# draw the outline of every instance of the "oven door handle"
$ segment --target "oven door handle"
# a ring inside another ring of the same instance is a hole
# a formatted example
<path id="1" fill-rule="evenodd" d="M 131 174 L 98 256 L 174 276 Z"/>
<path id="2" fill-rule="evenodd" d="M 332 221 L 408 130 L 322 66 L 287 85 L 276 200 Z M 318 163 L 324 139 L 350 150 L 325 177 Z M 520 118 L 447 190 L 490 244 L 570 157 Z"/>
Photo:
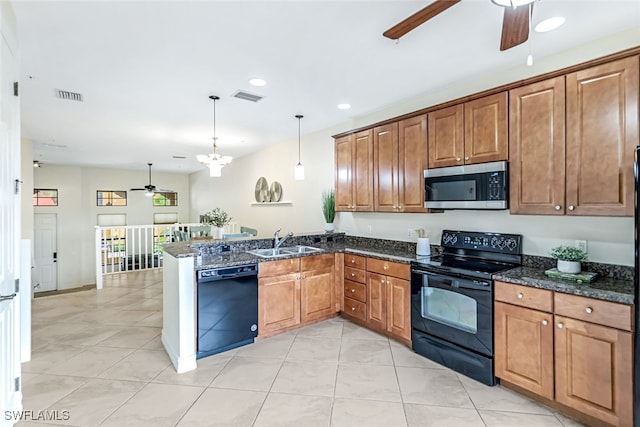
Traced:
<path id="1" fill-rule="evenodd" d="M 478 290 L 489 291 L 491 290 L 491 283 L 486 281 L 473 280 L 457 278 L 422 270 L 412 269 L 413 272 L 419 274 L 428 276 L 437 282 L 435 286 L 430 283 L 430 287 L 436 287 L 445 289 L 448 288 L 454 288 Z M 446 285 L 444 286 L 438 285 L 438 282 Z"/>

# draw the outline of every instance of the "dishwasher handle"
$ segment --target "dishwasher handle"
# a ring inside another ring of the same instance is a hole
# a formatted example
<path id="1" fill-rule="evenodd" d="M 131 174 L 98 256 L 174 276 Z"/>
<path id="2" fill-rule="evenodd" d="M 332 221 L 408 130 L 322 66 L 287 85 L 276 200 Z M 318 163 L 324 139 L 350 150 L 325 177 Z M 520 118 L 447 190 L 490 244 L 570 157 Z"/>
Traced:
<path id="1" fill-rule="evenodd" d="M 200 270 L 197 274 L 198 282 L 205 282 L 222 280 L 232 278 L 251 276 L 257 276 L 257 264 L 249 264 L 251 265 L 246 265 L 213 269 Z"/>

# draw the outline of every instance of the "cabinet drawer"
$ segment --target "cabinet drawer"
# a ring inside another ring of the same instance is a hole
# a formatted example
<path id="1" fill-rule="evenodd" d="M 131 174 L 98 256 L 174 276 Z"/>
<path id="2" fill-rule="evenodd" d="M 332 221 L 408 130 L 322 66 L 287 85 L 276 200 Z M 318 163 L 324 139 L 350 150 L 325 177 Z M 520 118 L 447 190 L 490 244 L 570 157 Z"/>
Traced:
<path id="1" fill-rule="evenodd" d="M 404 264 L 371 258 L 367 258 L 367 271 L 369 271 L 384 275 L 387 275 L 408 280 L 410 279 L 410 267 L 408 264 Z"/>
<path id="2" fill-rule="evenodd" d="M 290 273 L 295 273 L 300 271 L 300 258 L 291 258 L 291 259 L 263 262 L 259 263 L 258 273 L 258 277 L 264 277 L 275 276 Z"/>
<path id="3" fill-rule="evenodd" d="M 355 282 L 349 280 L 345 280 L 344 285 L 344 296 L 350 298 L 366 303 L 366 287 L 364 284 Z"/>
<path id="4" fill-rule="evenodd" d="M 300 258 L 301 271 L 307 271 L 326 268 L 333 268 L 334 264 L 334 254 L 324 254 L 322 255 L 308 256 Z"/>
<path id="5" fill-rule="evenodd" d="M 344 263 L 345 267 L 349 266 L 354 268 L 365 269 L 366 267 L 366 258 L 360 256 L 349 254 L 345 254 L 344 257 Z"/>
<path id="6" fill-rule="evenodd" d="M 495 300 L 529 308 L 548 312 L 552 312 L 553 308 L 553 292 L 549 290 L 535 288 L 496 281 L 495 284 Z"/>
<path id="7" fill-rule="evenodd" d="M 366 304 L 352 299 L 345 296 L 344 301 L 344 314 L 364 321 L 366 320 Z"/>
<path id="8" fill-rule="evenodd" d="M 584 297 L 556 292 L 554 298 L 556 314 L 597 324 L 611 327 L 627 331 L 633 331 L 633 322 L 632 318 L 633 314 L 632 306 Z"/>
<path id="9" fill-rule="evenodd" d="M 347 280 L 353 281 L 355 282 L 366 283 L 366 275 L 364 270 L 348 267 L 345 266 L 344 271 L 344 278 Z"/>

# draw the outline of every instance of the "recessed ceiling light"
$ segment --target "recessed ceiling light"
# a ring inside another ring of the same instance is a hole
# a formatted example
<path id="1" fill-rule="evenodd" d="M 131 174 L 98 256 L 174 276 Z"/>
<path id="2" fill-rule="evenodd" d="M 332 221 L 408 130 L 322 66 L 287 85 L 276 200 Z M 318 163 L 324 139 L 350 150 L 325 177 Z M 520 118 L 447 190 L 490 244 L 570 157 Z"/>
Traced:
<path id="1" fill-rule="evenodd" d="M 266 81 L 263 79 L 257 78 L 253 78 L 249 80 L 249 82 L 251 85 L 260 87 L 266 85 Z"/>
<path id="2" fill-rule="evenodd" d="M 342 103 L 337 105 L 337 108 L 342 110 L 346 110 L 351 108 L 351 105 L 347 103 Z"/>
<path id="3" fill-rule="evenodd" d="M 564 24 L 566 18 L 559 16 L 555 17 L 549 18 L 542 21 L 535 26 L 535 31 L 540 33 L 552 31 L 558 28 Z"/>

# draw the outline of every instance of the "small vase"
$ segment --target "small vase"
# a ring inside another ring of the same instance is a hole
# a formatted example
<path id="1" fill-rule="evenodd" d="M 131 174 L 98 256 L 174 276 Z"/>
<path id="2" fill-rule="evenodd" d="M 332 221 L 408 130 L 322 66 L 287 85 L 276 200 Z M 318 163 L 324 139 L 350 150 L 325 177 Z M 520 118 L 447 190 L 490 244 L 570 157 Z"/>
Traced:
<path id="1" fill-rule="evenodd" d="M 581 272 L 581 263 L 578 261 L 569 261 L 559 260 L 558 258 L 557 264 L 557 268 L 560 272 L 565 273 L 567 273 L 576 274 Z"/>
<path id="2" fill-rule="evenodd" d="M 325 231 L 328 232 L 333 232 L 335 229 L 335 227 L 333 223 L 325 223 Z"/>

